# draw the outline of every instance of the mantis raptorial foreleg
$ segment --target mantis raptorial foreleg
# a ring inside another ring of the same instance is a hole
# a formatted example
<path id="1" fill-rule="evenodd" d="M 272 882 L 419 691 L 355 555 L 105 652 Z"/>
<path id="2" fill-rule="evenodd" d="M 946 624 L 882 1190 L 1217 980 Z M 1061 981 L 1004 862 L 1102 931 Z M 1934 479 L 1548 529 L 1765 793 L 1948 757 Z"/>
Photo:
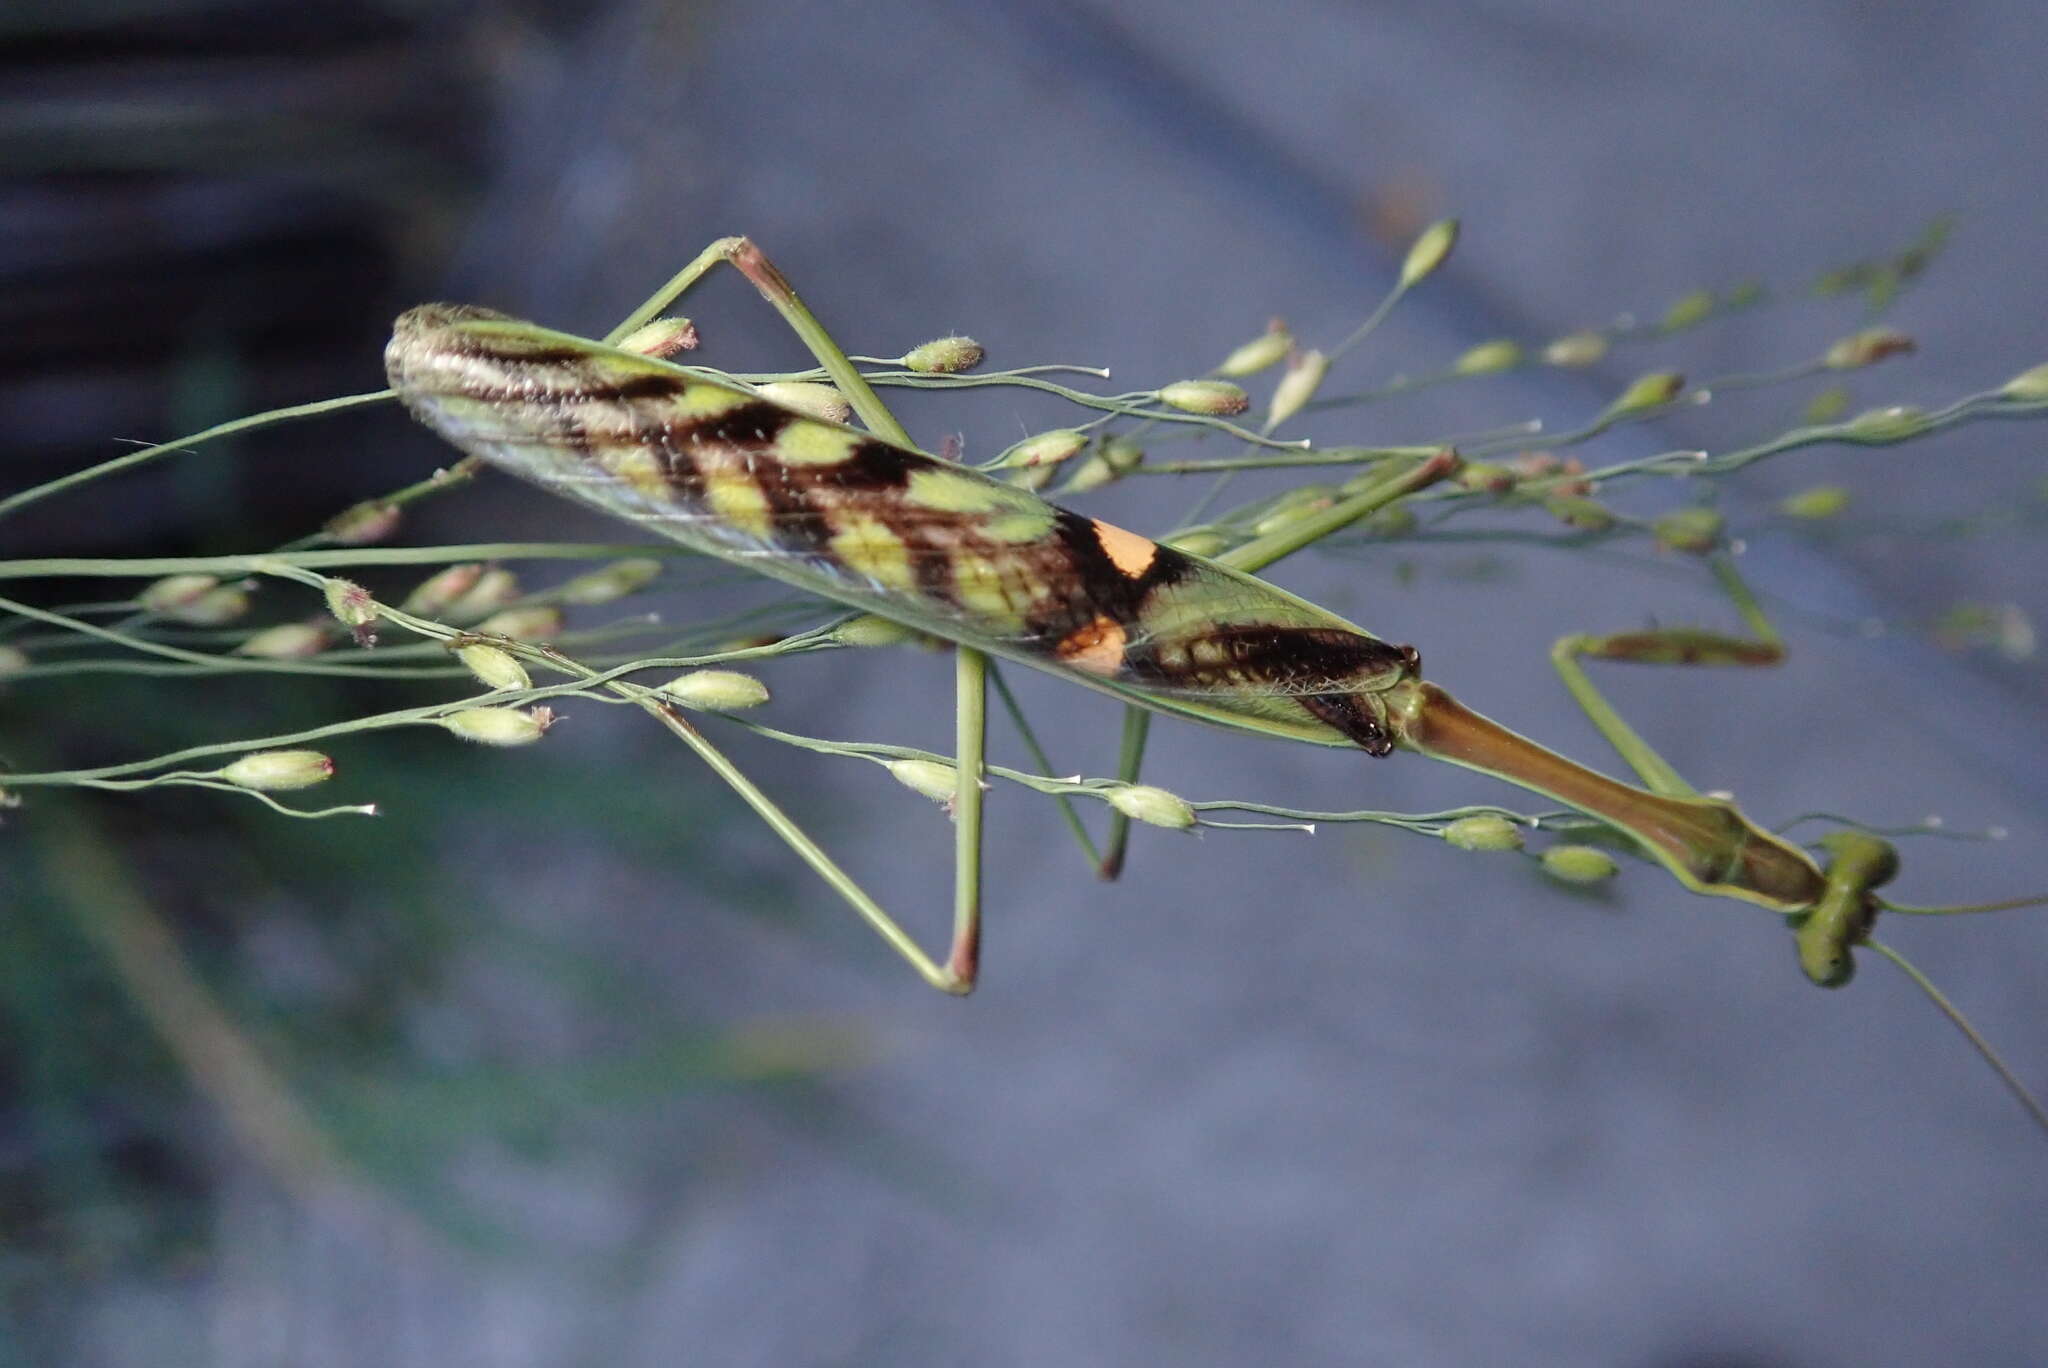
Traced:
<path id="1" fill-rule="evenodd" d="M 1850 949 L 1867 945 L 1905 973 L 1964 1036 L 2039 1127 L 2048 1132 L 2048 1111 L 1984 1038 L 1932 982 L 1897 951 L 1870 936 L 1878 910 L 1939 915 L 2038 905 L 2036 897 L 1974 907 L 1910 908 L 1878 898 L 1872 890 L 1888 882 L 1898 870 L 1898 858 L 1890 844 L 1862 832 L 1842 829 L 1822 837 L 1817 844 L 1828 856 L 1824 890 L 1808 909 L 1797 915 L 1795 931 L 1802 968 L 1815 983 L 1836 988 L 1847 982 L 1853 971 Z M 1649 664 L 1725 666 L 1769 666 L 1781 663 L 1786 653 L 1783 641 L 1724 550 L 1709 561 L 1714 576 L 1753 635 L 1742 637 L 1689 628 L 1656 629 L 1605 636 L 1575 635 L 1562 638 L 1552 647 L 1552 661 L 1572 694 L 1602 734 L 1653 793 L 1682 800 L 1698 793 L 1630 727 L 1591 681 L 1580 662 L 1589 658 Z"/>
<path id="2" fill-rule="evenodd" d="M 1552 661 L 1567 687 L 1599 731 L 1654 794 L 1694 798 L 1698 793 L 1631 727 L 1592 682 L 1580 661 L 1589 658 L 1651 664 L 1726 666 L 1765 666 L 1779 664 L 1784 656 L 1783 642 L 1734 568 L 1726 552 L 1716 554 L 1710 562 L 1714 575 L 1755 636 L 1738 637 L 1691 628 L 1656 629 L 1602 636 L 1574 635 L 1562 638 L 1552 647 Z"/>

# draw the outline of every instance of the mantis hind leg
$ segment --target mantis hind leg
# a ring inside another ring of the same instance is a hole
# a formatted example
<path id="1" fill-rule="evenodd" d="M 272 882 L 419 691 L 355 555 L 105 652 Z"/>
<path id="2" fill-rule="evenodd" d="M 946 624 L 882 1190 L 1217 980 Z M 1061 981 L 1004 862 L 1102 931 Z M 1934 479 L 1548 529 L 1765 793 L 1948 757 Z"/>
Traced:
<path id="1" fill-rule="evenodd" d="M 1697 797 L 1697 792 L 1621 716 L 1590 679 L 1580 661 L 1590 658 L 1649 664 L 1727 666 L 1766 666 L 1781 663 L 1785 653 L 1783 641 L 1735 570 L 1731 559 L 1723 552 L 1711 559 L 1712 572 L 1754 635 L 1743 637 L 1690 628 L 1658 629 L 1601 636 L 1575 635 L 1562 638 L 1552 647 L 1552 662 L 1569 690 L 1603 736 L 1655 794 L 1676 797 Z"/>

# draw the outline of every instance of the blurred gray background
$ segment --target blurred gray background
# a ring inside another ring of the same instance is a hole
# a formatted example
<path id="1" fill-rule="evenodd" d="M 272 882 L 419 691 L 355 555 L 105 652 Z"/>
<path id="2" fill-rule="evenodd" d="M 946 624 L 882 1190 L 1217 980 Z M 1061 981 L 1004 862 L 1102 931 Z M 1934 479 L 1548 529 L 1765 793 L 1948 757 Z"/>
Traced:
<path id="1" fill-rule="evenodd" d="M 458 758 L 519 804 L 485 819 L 409 800 L 401 770 L 370 790 L 404 838 L 323 831 L 366 869 L 428 849 L 445 883 L 436 973 L 407 997 L 390 1040 L 430 1071 L 503 1066 L 488 1106 L 455 1089 L 374 1144 L 438 1146 L 431 1166 L 363 1156 L 414 1220 L 289 1195 L 200 1104 L 179 1115 L 193 1187 L 179 1250 L 20 1281 L 17 1360 L 90 1364 L 1605 1364 L 1656 1367 L 2041 1362 L 2048 1352 L 2048 1151 L 1985 1069 L 1901 977 L 1875 961 L 1843 994 L 1810 990 L 1768 914 L 1688 897 L 1640 865 L 1602 896 L 1572 896 L 1525 867 L 1365 828 L 1303 836 L 1140 832 L 1123 882 L 1096 882 L 1044 803 L 994 794 L 984 986 L 964 1004 L 925 990 L 678 749 L 586 706 L 537 758 Z M 753 234 L 851 349 L 884 354 L 957 328 L 1009 363 L 1098 362 L 1134 386 L 1199 372 L 1278 312 L 1307 340 L 1339 339 L 1390 283 L 1407 235 L 1442 212 L 1466 225 L 1453 260 L 1347 365 L 1348 388 L 1434 367 L 1492 335 L 1540 340 L 1757 275 L 1782 288 L 1780 306 L 1613 356 L 1589 373 L 1533 372 L 1328 417 L 1318 436 L 1374 443 L 1591 414 L 1636 372 L 1668 365 L 1702 377 L 1795 363 L 1862 322 L 1855 303 L 1798 296 L 1821 270 L 1900 249 L 1938 212 L 1962 215 L 1951 248 L 1891 313 L 1922 355 L 1852 379 L 1859 405 L 1944 402 L 2048 359 L 2047 39 L 2035 3 L 1267 5 L 1008 0 L 985 4 L 370 7 L 429 55 L 372 95 L 388 153 L 446 147 L 474 194 L 418 170 L 382 212 L 407 251 L 361 297 L 389 315 L 410 289 L 600 332 L 715 235 Z M 1937 520 L 2020 506 L 2043 469 L 2034 425 L 1980 426 L 1898 451 L 1810 451 L 1755 469 L 1726 498 L 1795 651 L 1778 672 L 1607 671 L 1600 678 L 1680 770 L 1770 822 L 1812 809 L 2012 831 L 1999 845 L 1912 841 L 1898 895 L 1933 903 L 2048 889 L 2040 663 L 1939 650 L 1916 628 L 1959 598 L 2048 607 L 2038 530 L 1934 538 Z M 1274 578 L 1423 653 L 1429 674 L 1475 706 L 1595 764 L 1609 760 L 1545 663 L 1557 634 L 1727 617 L 1695 573 L 1649 574 L 1593 556 L 1428 546 L 1287 564 Z M 872 771 L 731 737 L 732 750 L 929 940 L 941 938 L 950 833 L 938 814 Z M 1147 776 L 1186 795 L 1409 810 L 1509 796 L 1474 776 L 1160 723 Z M 1889 928 L 2039 1088 L 2048 1086 L 2041 913 Z M 945 746 L 951 673 L 942 658 L 904 651 L 773 665 L 771 721 L 823 735 Z M 353 911 L 277 895 L 213 960 L 265 1032 L 336 988 L 337 943 L 398 914 L 362 893 Z M 675 1022 L 823 1061 L 790 1084 L 588 1085 Z M 420 537 L 610 536 L 505 481 L 434 508 Z M 289 467 L 325 507 L 383 490 L 446 457 L 393 421 L 359 452 Z M 689 301 L 717 365 L 796 364 L 799 351 L 742 283 L 720 280 Z M 1743 440 L 1789 423 L 1803 395 L 1731 400 L 1594 449 L 1603 459 Z M 1011 674 L 1069 768 L 1111 772 L 1118 718 L 1102 698 Z M 1776 496 L 1839 480 L 1894 531 L 1822 541 L 1771 531 Z M 1004 395 L 905 408 L 927 446 L 958 430 L 984 456 L 1048 417 Z M 352 149 L 340 138 L 292 166 L 214 159 L 220 179 L 332 191 Z M 1169 523 L 1193 492 L 1146 480 L 1092 504 L 1140 526 Z M 375 339 L 351 328 L 333 390 L 375 387 Z M 313 1050 L 280 1065 L 313 1098 L 337 1086 Z M 283 40 L 266 60 L 278 103 L 306 97 Z M 140 412 L 99 423 L 101 437 L 180 430 Z M 362 72 L 323 61 L 317 79 L 344 93 Z M 1875 639 L 1827 625 L 1894 622 Z"/>

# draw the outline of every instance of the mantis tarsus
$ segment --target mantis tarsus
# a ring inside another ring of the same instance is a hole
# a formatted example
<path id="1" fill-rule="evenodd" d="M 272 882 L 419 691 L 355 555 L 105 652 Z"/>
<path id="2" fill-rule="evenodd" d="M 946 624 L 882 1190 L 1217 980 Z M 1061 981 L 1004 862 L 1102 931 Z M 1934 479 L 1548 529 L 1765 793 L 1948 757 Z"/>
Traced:
<path id="1" fill-rule="evenodd" d="M 1750 902 L 1788 918 L 1807 977 L 1829 988 L 1849 981 L 1853 948 L 1867 945 L 1899 963 L 1971 1039 L 2044 1130 L 2048 1115 L 1927 981 L 1870 933 L 1880 911 L 1957 912 L 1989 909 L 1898 907 L 1876 892 L 1898 868 L 1893 847 L 1864 831 L 1840 830 L 1818 840 L 1825 862 L 1748 819 L 1731 800 L 1697 793 L 1624 722 L 1590 681 L 1582 659 L 1718 665 L 1774 664 L 1783 646 L 1725 554 L 1711 564 L 1751 635 L 1679 629 L 1564 638 L 1552 656 L 1569 689 L 1642 783 L 1632 787 L 1568 760 L 1471 711 L 1422 676 L 1420 657 L 1251 576 L 1269 564 L 1459 470 L 1451 450 L 1391 463 L 1388 474 L 1290 524 L 1207 559 L 1047 503 L 1017 485 L 919 451 L 860 371 L 749 240 L 717 241 L 602 341 L 590 341 L 466 306 L 424 305 L 400 318 L 385 358 L 393 392 L 415 415 L 468 454 L 690 547 L 954 643 L 957 663 L 956 870 L 952 941 L 943 957 L 930 956 L 668 702 L 636 697 L 713 766 L 933 987 L 964 995 L 977 981 L 980 938 L 979 851 L 987 655 L 1004 656 L 1114 695 L 1131 707 L 1122 778 L 1135 779 L 1147 712 L 1166 712 L 1255 733 L 1385 754 L 1404 749 L 1491 775 L 1569 806 L 1611 828 L 1693 893 Z M 866 431 L 791 410 L 741 385 L 631 346 L 640 329 L 719 263 L 734 264 L 789 323 L 858 415 Z M 1104 863 L 1110 873 L 1122 857 L 1119 831 Z M 582 667 L 546 651 L 542 656 L 569 673 Z"/>

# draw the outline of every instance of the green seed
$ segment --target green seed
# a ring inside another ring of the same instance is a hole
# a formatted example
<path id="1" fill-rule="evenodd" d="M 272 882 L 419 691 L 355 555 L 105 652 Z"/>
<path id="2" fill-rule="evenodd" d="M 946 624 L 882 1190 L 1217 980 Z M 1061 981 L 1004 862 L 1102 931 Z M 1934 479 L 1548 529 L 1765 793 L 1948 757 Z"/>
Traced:
<path id="1" fill-rule="evenodd" d="M 1115 810 L 1132 819 L 1171 829 L 1185 830 L 1195 825 L 1197 820 L 1196 812 L 1186 801 L 1166 790 L 1147 785 L 1127 785 L 1110 791 L 1107 801 Z"/>
<path id="2" fill-rule="evenodd" d="M 1585 885 L 1596 884 L 1618 874 L 1618 865 L 1610 856 L 1597 848 L 1581 845 L 1559 845 L 1546 850 L 1540 859 L 1545 872 L 1563 882 Z"/>
<path id="3" fill-rule="evenodd" d="M 1697 324 L 1705 319 L 1713 312 L 1715 301 L 1712 292 L 1704 290 L 1696 290 L 1682 297 L 1670 306 L 1660 323 L 1660 330 L 1667 333 L 1679 331 Z"/>
<path id="4" fill-rule="evenodd" d="M 767 686 L 753 676 L 730 670 L 705 669 L 685 673 L 661 686 L 660 692 L 669 699 L 689 708 L 727 712 L 747 709 L 769 702 L 770 696 Z"/>
<path id="5" fill-rule="evenodd" d="M 1834 517 L 1844 511 L 1850 500 L 1849 491 L 1839 486 L 1822 485 L 1792 494 L 1780 501 L 1777 509 L 1786 516 L 1808 520 L 1816 520 Z"/>
<path id="6" fill-rule="evenodd" d="M 1510 851 L 1522 848 L 1524 841 L 1521 831 L 1514 823 L 1496 815 L 1476 815 L 1455 820 L 1443 829 L 1442 838 L 1456 848 L 1471 851 Z"/>
<path id="7" fill-rule="evenodd" d="M 1218 375 L 1230 378 L 1240 378 L 1266 369 L 1282 360 L 1293 347 L 1293 340 L 1285 324 L 1277 318 L 1270 322 L 1266 332 L 1233 350 L 1215 370 Z"/>
<path id="8" fill-rule="evenodd" d="M 937 762 L 919 759 L 898 759 L 888 763 L 886 767 L 892 776 L 909 788 L 936 802 L 948 803 L 957 795 L 957 771 L 955 767 Z"/>
<path id="9" fill-rule="evenodd" d="M 2026 401 L 2037 401 L 2048 400 L 2048 363 L 2030 368 L 2007 382 L 1999 392 L 2006 397 Z"/>
<path id="10" fill-rule="evenodd" d="M 484 643 L 474 643 L 459 648 L 456 652 L 459 658 L 483 684 L 494 690 L 523 690 L 531 687 L 531 677 L 515 657 L 501 648 Z"/>
<path id="11" fill-rule="evenodd" d="M 1276 427 L 1298 413 L 1316 393 L 1327 374 L 1329 363 L 1327 356 L 1319 350 L 1309 350 L 1295 355 L 1276 386 L 1270 405 L 1268 420 L 1269 426 Z"/>
<path id="12" fill-rule="evenodd" d="M 1521 345 L 1509 339 L 1496 339 L 1474 346 L 1457 358 L 1451 368 L 1455 374 L 1470 376 L 1498 373 L 1520 365 L 1525 356 Z"/>
<path id="13" fill-rule="evenodd" d="M 1168 406 L 1185 412 L 1215 416 L 1228 416 L 1245 412 L 1250 406 L 1249 397 L 1241 387 L 1223 380 L 1183 380 L 1166 385 L 1157 392 L 1158 401 Z"/>
<path id="14" fill-rule="evenodd" d="M 1708 553 L 1720 545 L 1724 522 L 1722 516 L 1713 510 L 1701 507 L 1688 507 L 1658 517 L 1651 526 L 1658 545 L 1664 550 L 1696 554 Z"/>
<path id="15" fill-rule="evenodd" d="M 311 657 L 324 649 L 328 641 L 328 628 L 310 623 L 284 623 L 257 632 L 235 648 L 235 654 L 264 659 L 292 659 Z"/>
<path id="16" fill-rule="evenodd" d="M 912 350 L 903 357 L 903 364 L 908 369 L 923 373 L 951 374 L 971 369 L 984 359 L 984 349 L 972 339 L 964 336 L 951 336 L 932 340 Z"/>
<path id="17" fill-rule="evenodd" d="M 443 726 L 462 739 L 484 744 L 507 747 L 529 744 L 539 739 L 556 721 L 552 709 L 537 707 L 527 711 L 506 708 L 486 707 L 459 710 L 440 719 Z"/>
<path id="18" fill-rule="evenodd" d="M 1576 368 L 1592 365 L 1604 357 L 1609 347 L 1606 338 L 1597 332 L 1583 331 L 1558 338 L 1546 345 L 1541 358 L 1549 365 L 1564 368 Z"/>
<path id="19" fill-rule="evenodd" d="M 334 773 L 334 764 L 326 754 L 310 750 L 276 750 L 253 753 L 242 757 L 218 772 L 218 776 L 231 784 L 256 791 L 282 791 L 300 789 L 323 782 Z"/>
<path id="20" fill-rule="evenodd" d="M 1459 220 L 1447 217 L 1430 225 L 1417 238 L 1407 253 L 1400 271 L 1399 282 L 1402 289 L 1410 288 L 1439 268 L 1455 246 L 1459 232 Z"/>
<path id="21" fill-rule="evenodd" d="M 1639 378 L 1628 386 L 1610 407 L 1609 415 L 1620 415 L 1638 412 L 1660 407 L 1673 401 L 1684 388 L 1684 377 L 1674 372 L 1653 372 Z"/>

